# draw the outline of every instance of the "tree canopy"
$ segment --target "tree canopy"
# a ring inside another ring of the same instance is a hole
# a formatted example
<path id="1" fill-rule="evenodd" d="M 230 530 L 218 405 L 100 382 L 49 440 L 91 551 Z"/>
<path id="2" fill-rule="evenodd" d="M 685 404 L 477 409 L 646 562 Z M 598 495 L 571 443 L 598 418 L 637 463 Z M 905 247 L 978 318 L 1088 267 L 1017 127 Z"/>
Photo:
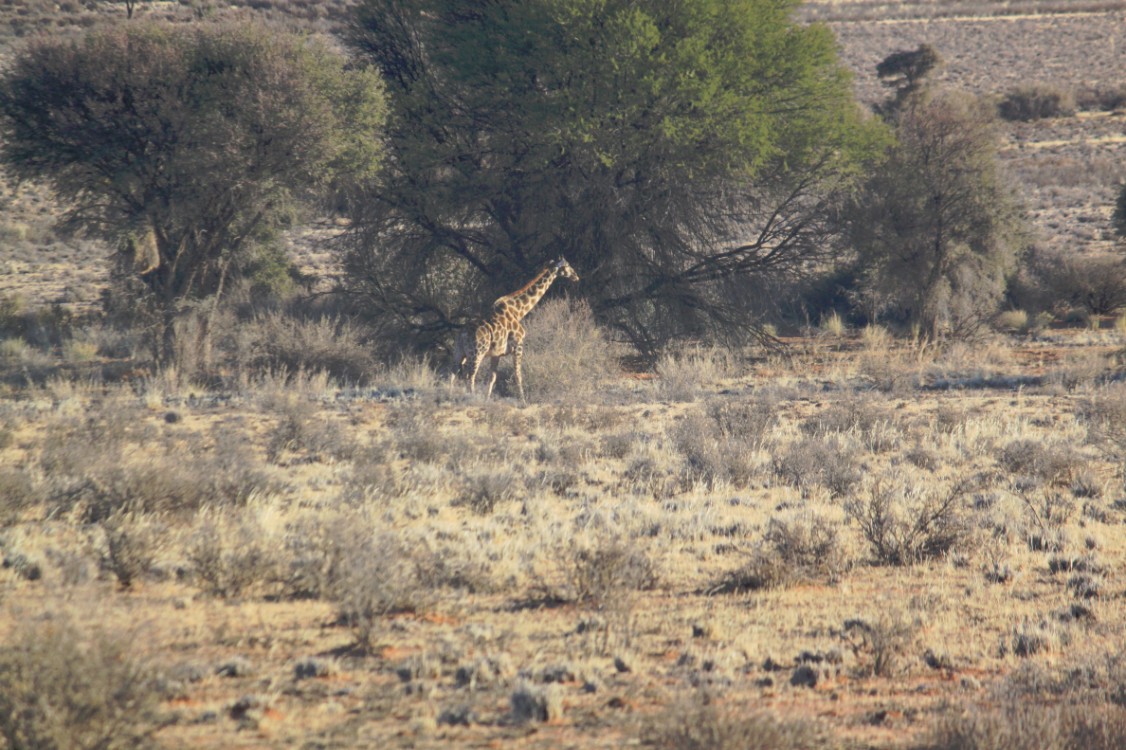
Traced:
<path id="1" fill-rule="evenodd" d="M 935 48 L 928 44 L 922 44 L 915 50 L 902 50 L 891 53 L 876 66 L 877 75 L 884 86 L 894 89 L 892 98 L 877 108 L 887 117 L 894 118 L 899 108 L 910 98 L 924 89 L 932 75 L 943 66 L 944 62 Z"/>
<path id="2" fill-rule="evenodd" d="M 439 337 L 480 306 L 527 278 L 546 258 L 564 254 L 584 277 L 582 292 L 599 316 L 648 351 L 673 336 L 744 332 L 764 305 L 752 292 L 768 272 L 794 271 L 826 249 L 827 216 L 878 138 L 878 129 L 860 117 L 831 35 L 824 27 L 795 24 L 791 0 L 362 0 L 349 34 L 352 46 L 379 66 L 390 88 L 389 170 L 364 201 L 348 266 L 350 281 L 373 305 L 390 329 L 410 331 L 416 338 Z"/>
<path id="3" fill-rule="evenodd" d="M 970 332 L 995 311 L 1005 287 L 1005 279 L 1027 239 L 1022 230 L 1017 202 L 997 171 L 995 109 L 986 102 L 965 95 L 925 89 L 906 99 L 896 112 L 896 141 L 846 212 L 849 238 L 859 255 L 862 272 L 861 294 L 870 313 L 916 325 L 927 335 Z"/>
<path id="4" fill-rule="evenodd" d="M 295 200 L 329 187 L 340 177 L 371 177 L 379 163 L 386 109 L 378 72 L 347 68 L 345 58 L 313 40 L 250 23 L 176 25 L 136 21 L 90 31 L 76 39 L 37 38 L 20 51 L 0 79 L 0 161 L 18 178 L 45 181 L 67 205 L 66 225 L 115 242 L 144 248 L 152 255 L 135 268 L 161 313 L 159 353 L 167 357 L 178 303 L 219 293 L 226 279 L 247 265 L 265 233 L 279 224 Z"/>

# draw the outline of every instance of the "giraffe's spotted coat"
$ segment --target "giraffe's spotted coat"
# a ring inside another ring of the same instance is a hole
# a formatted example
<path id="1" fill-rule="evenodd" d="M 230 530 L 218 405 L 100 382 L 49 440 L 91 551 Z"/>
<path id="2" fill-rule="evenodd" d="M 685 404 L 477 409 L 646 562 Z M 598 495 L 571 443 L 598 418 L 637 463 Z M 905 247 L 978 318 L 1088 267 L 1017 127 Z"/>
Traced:
<path id="1" fill-rule="evenodd" d="M 579 276 L 564 258 L 553 261 L 522 288 L 495 300 L 493 311 L 488 318 L 475 326 L 462 332 L 457 341 L 454 356 L 455 373 L 464 373 L 467 369 L 471 393 L 475 390 L 476 377 L 485 358 L 491 357 L 491 372 L 487 392 L 490 397 L 495 383 L 500 358 L 511 352 L 514 356 L 515 379 L 521 400 L 525 401 L 522 374 L 523 345 L 525 330 L 521 321 L 535 306 L 558 276 L 578 282 Z"/>

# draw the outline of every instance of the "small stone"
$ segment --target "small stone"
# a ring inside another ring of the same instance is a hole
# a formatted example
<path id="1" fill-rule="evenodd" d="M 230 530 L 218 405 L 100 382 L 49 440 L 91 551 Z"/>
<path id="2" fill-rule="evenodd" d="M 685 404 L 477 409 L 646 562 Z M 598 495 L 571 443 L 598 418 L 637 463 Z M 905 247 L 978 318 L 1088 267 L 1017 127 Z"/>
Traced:
<path id="1" fill-rule="evenodd" d="M 250 718 L 255 714 L 267 707 L 266 701 L 258 695 L 248 694 L 238 699 L 229 709 L 229 714 L 232 719 L 239 720 Z"/>
<path id="2" fill-rule="evenodd" d="M 253 665 L 246 658 L 239 656 L 219 666 L 216 670 L 216 675 L 227 677 L 244 677 L 252 675 L 254 671 Z"/>
<path id="3" fill-rule="evenodd" d="M 26 556 L 18 553 L 4 557 L 2 564 L 3 568 L 12 570 L 15 574 L 24 579 L 30 581 L 36 581 L 42 579 L 42 569 L 39 563 L 33 561 Z"/>
<path id="4" fill-rule="evenodd" d="M 294 669 L 296 680 L 325 677 L 330 676 L 333 672 L 333 666 L 328 662 L 320 659 L 310 658 L 301 661 L 296 664 Z"/>
<path id="5" fill-rule="evenodd" d="M 559 664 L 546 667 L 541 674 L 542 681 L 546 683 L 568 683 L 576 681 L 577 677 L 574 670 L 570 664 Z"/>
<path id="6" fill-rule="evenodd" d="M 470 706 L 457 706 L 459 707 L 449 708 L 439 713 L 436 723 L 453 726 L 470 726 L 477 723 L 477 716 Z"/>
<path id="7" fill-rule="evenodd" d="M 795 668 L 791 675 L 790 684 L 797 687 L 807 687 L 812 688 L 816 686 L 819 678 L 818 670 L 807 664 L 802 664 Z"/>
<path id="8" fill-rule="evenodd" d="M 944 653 L 939 654 L 928 648 L 924 654 L 924 661 L 931 669 L 953 669 L 953 663 L 949 655 Z"/>

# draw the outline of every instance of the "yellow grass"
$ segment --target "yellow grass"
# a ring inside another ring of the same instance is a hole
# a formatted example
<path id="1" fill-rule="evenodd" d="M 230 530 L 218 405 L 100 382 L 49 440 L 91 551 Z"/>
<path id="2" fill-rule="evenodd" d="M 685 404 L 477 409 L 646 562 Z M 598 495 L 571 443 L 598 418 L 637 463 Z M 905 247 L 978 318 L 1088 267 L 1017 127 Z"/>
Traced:
<path id="1" fill-rule="evenodd" d="M 828 341 L 804 343 L 805 358 L 795 366 L 695 352 L 667 365 L 678 380 L 675 399 L 660 382 L 612 383 L 588 404 L 531 404 L 465 398 L 408 366 L 385 373 L 412 383 L 412 397 L 384 402 L 331 399 L 332 383 L 311 378 L 291 390 L 266 379 L 230 402 L 155 400 L 144 391 L 59 379 L 0 405 L 9 433 L 0 464 L 25 480 L 20 511 L 4 533 L 4 555 L 37 564 L 42 576 L 29 581 L 14 564 L 0 573 L 2 633 L 31 618 L 63 618 L 129 639 L 132 653 L 168 678 L 160 709 L 175 721 L 155 734 L 162 746 L 220 747 L 295 744 L 417 746 L 480 745 L 533 746 L 619 747 L 702 689 L 784 720 L 810 720 L 836 744 L 904 748 L 924 737 L 942 716 L 979 703 L 1028 663 L 1061 673 L 1119 648 L 1126 620 L 1112 593 L 1125 556 L 1120 445 L 1094 430 L 1086 404 L 1123 398 L 1119 387 L 1087 379 L 1053 381 L 1041 361 L 1006 342 L 921 360 L 871 331 L 858 352 Z M 954 548 L 904 565 L 881 565 L 852 508 L 873 493 L 892 491 L 900 518 L 969 480 L 975 487 L 956 502 L 966 532 Z M 723 590 L 757 553 L 790 560 L 768 541 L 772 518 L 797 528 L 821 518 L 837 537 L 840 565 L 832 572 L 808 571 L 772 589 Z M 407 604 L 377 612 L 368 623 L 369 649 L 358 649 L 356 628 L 338 619 L 342 598 L 327 568 L 308 559 L 347 538 L 360 540 L 333 565 L 359 566 L 355 584 Z M 869 392 L 861 360 L 878 352 L 923 381 L 966 382 L 952 390 Z M 111 525 L 149 548 L 137 578 L 124 589 L 106 558 Z M 153 469 L 172 479 L 253 483 L 242 501 L 217 488 L 194 508 L 176 509 L 175 498 L 196 496 L 150 478 Z M 847 456 L 856 475 L 840 494 L 800 458 L 821 443 Z M 1100 596 L 1082 599 L 1060 560 L 1093 560 Z M 562 715 L 542 724 L 512 708 L 543 697 L 562 700 Z M 1044 375 L 1038 386 L 984 387 L 971 367 L 989 366 L 991 377 Z M 134 488 L 102 499 L 127 522 L 90 516 L 96 486 Z M 814 658 L 815 687 L 790 684 L 805 658 Z M 296 570 L 327 584 L 310 598 L 295 588 Z M 739 415 L 764 398 L 771 420 L 758 424 Z M 1094 621 L 1060 619 L 1077 602 L 1094 609 Z M 377 554 L 383 562 L 367 574 L 351 549 Z M 1054 367 L 1063 370 L 1082 349 L 1056 349 Z M 324 676 L 299 676 L 299 666 L 327 659 Z M 1026 657 L 1015 652 L 1035 636 L 1046 648 Z M 232 575 L 241 582 L 224 594 L 211 585 Z M 695 383 L 685 368 L 692 361 L 705 366 Z M 864 627 L 890 638 L 875 648 Z"/>

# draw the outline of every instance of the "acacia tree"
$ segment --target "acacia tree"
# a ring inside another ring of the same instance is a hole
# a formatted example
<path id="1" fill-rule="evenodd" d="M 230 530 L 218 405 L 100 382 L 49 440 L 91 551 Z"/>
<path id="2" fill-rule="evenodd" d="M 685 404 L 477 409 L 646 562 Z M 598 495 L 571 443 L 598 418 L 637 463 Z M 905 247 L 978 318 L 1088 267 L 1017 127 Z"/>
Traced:
<path id="1" fill-rule="evenodd" d="M 790 19 L 795 0 L 421 0 L 362 0 L 350 30 L 352 46 L 379 65 L 388 83 L 392 114 L 389 130 L 390 168 L 357 213 L 355 242 L 346 257 L 349 283 L 371 303 L 389 331 L 409 331 L 417 342 L 440 337 L 478 307 L 524 280 L 547 258 L 563 254 L 581 271 L 583 293 L 598 317 L 650 353 L 672 336 L 744 335 L 766 303 L 751 292 L 767 273 L 796 272 L 827 248 L 828 215 L 876 137 L 859 113 L 825 27 L 798 25 Z"/>
<path id="2" fill-rule="evenodd" d="M 845 213 L 849 238 L 858 253 L 861 273 L 860 294 L 870 314 L 886 316 L 915 326 L 928 335 L 970 333 L 994 311 L 1004 292 L 1005 277 L 1027 240 L 1014 196 L 1001 179 L 996 160 L 995 111 L 984 102 L 961 94 L 923 90 L 903 102 L 896 112 L 896 140 Z"/>
<path id="3" fill-rule="evenodd" d="M 894 90 L 893 97 L 877 108 L 887 116 L 893 118 L 900 106 L 925 88 L 931 76 L 943 66 L 944 62 L 935 48 L 927 44 L 922 44 L 915 50 L 900 50 L 889 55 L 876 66 L 877 75 L 883 85 Z"/>
<path id="4" fill-rule="evenodd" d="M 228 279 L 246 269 L 266 233 L 277 226 L 296 202 L 330 186 L 343 173 L 370 177 L 378 165 L 386 109 L 378 72 L 348 69 L 345 58 L 314 41 L 255 24 L 189 25 L 137 22 L 94 30 L 77 39 L 37 39 L 20 51 L 0 79 L 0 160 L 16 178 L 45 181 L 68 206 L 63 226 L 146 251 L 150 256 L 132 266 L 156 312 L 154 346 L 158 360 L 167 362 L 174 352 L 176 316 L 186 301 L 220 296 Z"/>

